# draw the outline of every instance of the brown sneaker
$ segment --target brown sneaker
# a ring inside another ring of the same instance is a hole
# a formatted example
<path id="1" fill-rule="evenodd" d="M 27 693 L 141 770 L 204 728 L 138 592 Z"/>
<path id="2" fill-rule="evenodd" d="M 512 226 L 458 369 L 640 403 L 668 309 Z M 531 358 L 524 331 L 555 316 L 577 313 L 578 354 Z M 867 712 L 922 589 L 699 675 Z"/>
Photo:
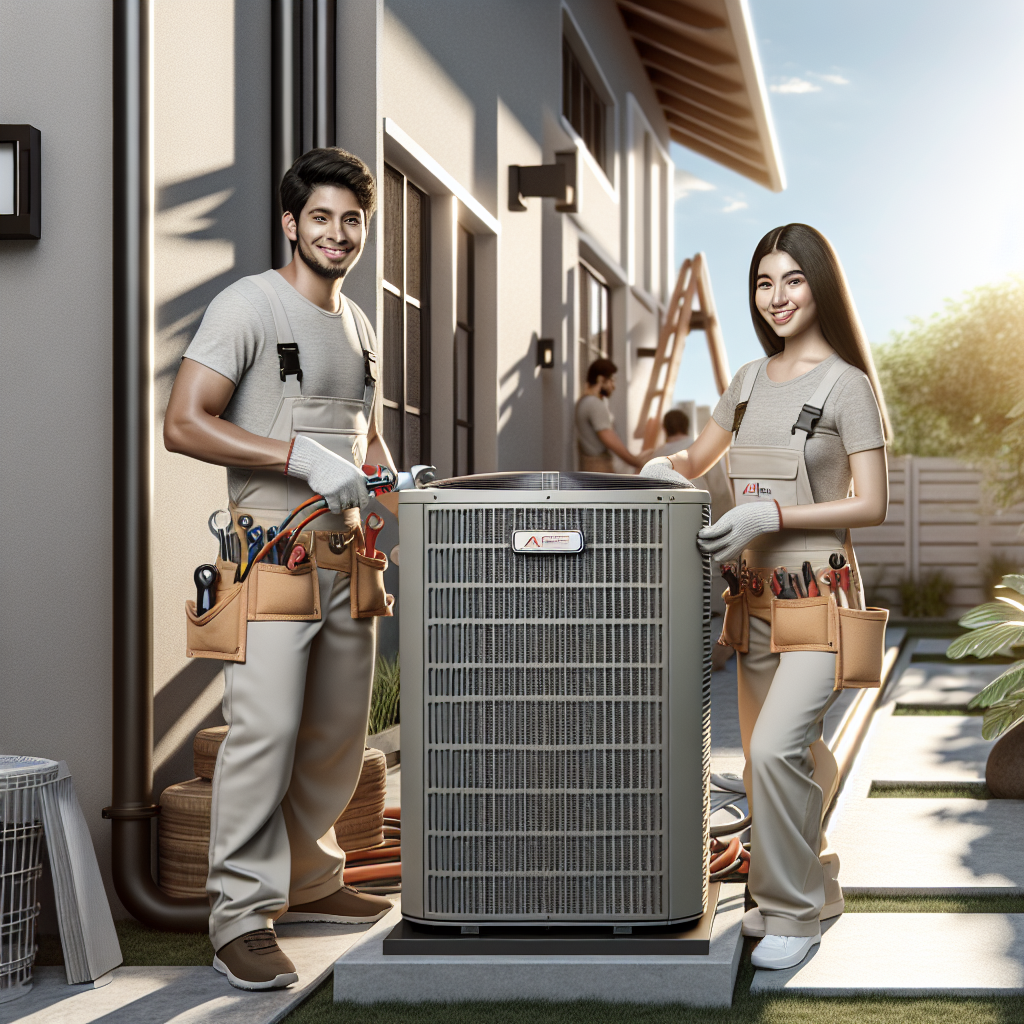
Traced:
<path id="1" fill-rule="evenodd" d="M 340 890 L 319 900 L 291 907 L 278 919 L 279 923 L 318 922 L 349 924 L 365 924 L 377 921 L 392 909 L 391 901 L 383 897 L 360 893 L 348 886 L 343 886 Z"/>
<path id="2" fill-rule="evenodd" d="M 247 990 L 264 990 L 286 987 L 298 981 L 298 976 L 292 963 L 277 944 L 275 933 L 270 929 L 260 929 L 245 934 L 223 946 L 215 953 L 213 967 L 225 975 L 232 986 Z"/>

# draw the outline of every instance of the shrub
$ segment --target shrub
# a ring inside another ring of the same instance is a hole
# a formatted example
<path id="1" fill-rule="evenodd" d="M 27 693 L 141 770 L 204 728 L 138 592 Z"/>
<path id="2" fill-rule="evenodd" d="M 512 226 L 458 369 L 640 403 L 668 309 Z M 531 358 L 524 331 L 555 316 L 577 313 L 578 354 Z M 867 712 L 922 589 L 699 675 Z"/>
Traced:
<path id="1" fill-rule="evenodd" d="M 399 658 L 397 653 L 392 660 L 382 656 L 377 660 L 371 698 L 370 714 L 368 728 L 368 735 L 374 735 L 399 723 L 400 699 L 400 671 Z"/>
<path id="2" fill-rule="evenodd" d="M 947 610 L 947 599 L 954 586 L 952 580 L 940 570 L 923 577 L 919 580 L 905 579 L 900 583 L 900 592 L 902 604 L 902 615 L 907 618 L 933 617 L 938 618 L 945 617 Z"/>

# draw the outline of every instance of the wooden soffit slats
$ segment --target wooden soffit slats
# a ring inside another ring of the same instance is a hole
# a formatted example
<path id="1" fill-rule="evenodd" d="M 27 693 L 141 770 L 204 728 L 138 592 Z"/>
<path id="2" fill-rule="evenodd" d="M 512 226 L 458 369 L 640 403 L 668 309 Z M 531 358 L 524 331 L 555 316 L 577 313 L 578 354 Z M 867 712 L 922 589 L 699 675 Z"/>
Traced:
<path id="1" fill-rule="evenodd" d="M 683 117 L 700 126 L 704 126 L 725 136 L 748 141 L 757 141 L 759 137 L 756 129 L 729 119 L 722 118 L 682 99 L 668 94 L 659 90 L 656 95 L 664 110 Z"/>
<path id="2" fill-rule="evenodd" d="M 777 192 L 786 185 L 747 0 L 617 0 L 621 16 L 654 89 L 673 140 Z"/>
<path id="3" fill-rule="evenodd" d="M 727 20 L 719 16 L 678 0 L 623 0 L 619 6 L 636 10 L 641 13 L 658 15 L 687 28 L 705 31 L 723 30 L 728 28 Z"/>
<path id="4" fill-rule="evenodd" d="M 735 60 L 730 54 L 693 40 L 687 36 L 669 29 L 663 23 L 622 8 L 622 13 L 628 30 L 635 40 L 646 40 L 681 57 L 709 68 L 731 66 L 735 65 Z"/>
<path id="5" fill-rule="evenodd" d="M 744 87 L 742 81 L 730 79 L 709 71 L 661 48 L 638 40 L 635 46 L 643 62 L 648 68 L 654 67 L 674 75 L 681 80 L 713 93 L 728 96 L 744 93 Z"/>
<path id="6" fill-rule="evenodd" d="M 684 81 L 655 67 L 647 67 L 648 76 L 657 90 L 681 99 L 693 106 L 702 108 L 729 118 L 740 120 L 751 119 L 750 108 L 734 103 L 704 89 L 695 89 Z"/>

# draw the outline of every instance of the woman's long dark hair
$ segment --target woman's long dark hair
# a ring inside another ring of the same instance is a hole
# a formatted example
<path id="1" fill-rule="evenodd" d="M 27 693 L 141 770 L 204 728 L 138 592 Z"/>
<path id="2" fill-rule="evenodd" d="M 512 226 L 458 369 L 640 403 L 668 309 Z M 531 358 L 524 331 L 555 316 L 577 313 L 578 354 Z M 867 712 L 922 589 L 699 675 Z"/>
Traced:
<path id="1" fill-rule="evenodd" d="M 769 355 L 777 354 L 784 349 L 784 340 L 776 334 L 758 309 L 755 297 L 761 259 L 773 252 L 785 252 L 794 259 L 806 277 L 817 308 L 819 326 L 825 339 L 842 359 L 863 371 L 869 379 L 880 410 L 885 439 L 891 439 L 891 428 L 882 390 L 873 361 L 870 347 L 865 336 L 839 259 L 827 238 L 813 227 L 797 222 L 773 229 L 762 238 L 756 247 L 750 264 L 748 296 L 753 325 L 764 350 Z"/>

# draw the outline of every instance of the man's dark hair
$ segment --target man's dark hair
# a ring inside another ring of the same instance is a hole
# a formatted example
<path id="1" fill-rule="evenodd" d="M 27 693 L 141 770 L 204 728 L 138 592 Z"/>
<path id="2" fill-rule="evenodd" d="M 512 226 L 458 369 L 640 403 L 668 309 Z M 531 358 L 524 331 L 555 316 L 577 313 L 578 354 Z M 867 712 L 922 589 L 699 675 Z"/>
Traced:
<path id="1" fill-rule="evenodd" d="M 607 379 L 617 373 L 617 367 L 610 359 L 604 358 L 599 358 L 591 363 L 587 372 L 587 380 L 588 386 L 595 386 L 599 377 L 604 377 Z"/>
<path id="2" fill-rule="evenodd" d="M 688 415 L 682 410 L 673 408 L 668 411 L 663 418 L 663 427 L 667 436 L 688 435 L 690 424 Z"/>
<path id="3" fill-rule="evenodd" d="M 368 166 L 355 155 L 336 147 L 311 149 L 299 157 L 284 175 L 279 191 L 282 210 L 291 213 L 297 222 L 301 212 L 315 188 L 324 184 L 346 188 L 354 193 L 368 223 L 377 206 L 377 192 L 375 180 Z"/>

